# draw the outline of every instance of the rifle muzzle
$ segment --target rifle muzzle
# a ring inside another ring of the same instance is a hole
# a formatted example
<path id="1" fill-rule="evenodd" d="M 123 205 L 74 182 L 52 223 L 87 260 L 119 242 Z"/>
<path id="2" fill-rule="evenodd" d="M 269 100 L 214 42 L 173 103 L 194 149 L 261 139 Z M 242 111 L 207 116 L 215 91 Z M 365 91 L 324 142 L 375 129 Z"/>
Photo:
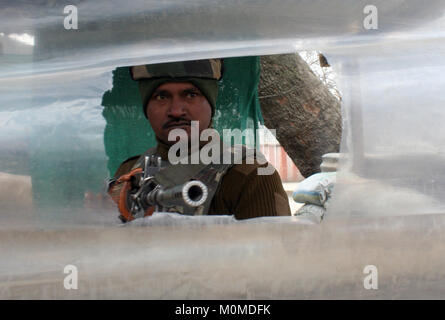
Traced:
<path id="1" fill-rule="evenodd" d="M 186 205 L 192 207 L 197 207 L 203 204 L 206 200 L 208 196 L 208 190 L 204 183 L 194 180 L 186 183 L 182 185 L 173 187 L 168 189 L 156 189 L 146 195 L 146 201 L 152 205 L 157 205 L 165 207 L 176 206 L 182 206 Z"/>

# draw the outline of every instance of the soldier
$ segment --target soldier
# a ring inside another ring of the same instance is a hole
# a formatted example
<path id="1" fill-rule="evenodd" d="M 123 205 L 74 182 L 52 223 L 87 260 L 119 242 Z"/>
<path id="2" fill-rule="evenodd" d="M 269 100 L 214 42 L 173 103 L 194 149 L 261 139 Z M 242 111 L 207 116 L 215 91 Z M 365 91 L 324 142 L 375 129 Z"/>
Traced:
<path id="1" fill-rule="evenodd" d="M 218 92 L 218 81 L 222 75 L 222 61 L 218 59 L 210 59 L 152 65 L 136 66 L 131 68 L 132 78 L 138 82 L 142 101 L 143 111 L 155 133 L 157 141 L 157 146 L 148 150 L 144 154 L 128 159 L 121 164 L 109 186 L 109 192 L 118 204 L 122 215 L 120 217 L 124 222 L 133 219 L 127 213 L 123 214 L 122 205 L 119 201 L 123 181 L 129 181 L 133 174 L 142 168 L 144 157 L 154 155 L 162 159 L 162 174 L 155 177 L 160 185 L 175 185 L 194 179 L 203 181 L 208 186 L 209 196 L 205 203 L 198 208 L 173 208 L 173 210 L 186 214 L 233 215 L 237 219 L 242 219 L 265 216 L 291 215 L 287 195 L 283 188 L 279 173 L 275 170 L 269 175 L 259 175 L 257 170 L 270 164 L 255 160 L 251 162 L 246 161 L 236 164 L 216 164 L 203 166 L 196 172 L 197 165 L 171 165 L 168 155 L 170 148 L 178 141 L 168 141 L 169 133 L 174 129 L 183 129 L 191 140 L 192 120 L 197 122 L 200 134 L 204 129 L 211 128 Z M 146 211 L 146 215 L 152 214 L 153 209 Z M 162 208 L 162 211 L 168 211 L 172 208 Z M 199 148 L 206 144 L 200 142 Z"/>

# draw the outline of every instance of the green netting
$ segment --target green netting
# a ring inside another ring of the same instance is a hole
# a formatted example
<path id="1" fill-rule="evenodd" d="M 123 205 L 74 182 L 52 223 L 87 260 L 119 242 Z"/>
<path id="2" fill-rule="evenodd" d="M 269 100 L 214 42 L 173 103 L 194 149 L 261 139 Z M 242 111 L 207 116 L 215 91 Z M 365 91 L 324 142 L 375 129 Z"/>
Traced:
<path id="1" fill-rule="evenodd" d="M 109 159 L 108 168 L 111 177 L 121 162 L 130 157 L 140 154 L 156 144 L 155 137 L 149 123 L 143 114 L 137 83 L 130 78 L 128 67 L 121 67 L 113 70 L 113 88 L 103 95 L 102 105 L 104 106 L 103 115 L 106 120 L 106 126 L 104 134 L 105 151 Z M 262 121 L 257 89 L 259 80 L 260 70 L 259 57 L 243 57 L 239 58 L 224 58 L 224 76 L 221 81 L 214 120 L 214 127 L 222 134 L 222 129 L 232 129 L 237 128 L 241 130 L 258 128 L 258 123 Z M 251 144 L 247 139 L 243 138 L 243 142 Z M 252 142 L 256 148 L 256 141 Z"/>

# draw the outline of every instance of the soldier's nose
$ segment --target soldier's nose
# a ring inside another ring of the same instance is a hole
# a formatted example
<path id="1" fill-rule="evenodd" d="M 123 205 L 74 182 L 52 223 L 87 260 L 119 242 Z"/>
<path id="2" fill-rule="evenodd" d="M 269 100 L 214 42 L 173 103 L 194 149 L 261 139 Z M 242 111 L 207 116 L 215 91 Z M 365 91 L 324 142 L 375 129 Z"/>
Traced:
<path id="1" fill-rule="evenodd" d="M 173 99 L 173 100 L 170 104 L 168 110 L 168 115 L 172 117 L 180 117 L 184 115 L 186 113 L 185 106 L 179 99 Z"/>

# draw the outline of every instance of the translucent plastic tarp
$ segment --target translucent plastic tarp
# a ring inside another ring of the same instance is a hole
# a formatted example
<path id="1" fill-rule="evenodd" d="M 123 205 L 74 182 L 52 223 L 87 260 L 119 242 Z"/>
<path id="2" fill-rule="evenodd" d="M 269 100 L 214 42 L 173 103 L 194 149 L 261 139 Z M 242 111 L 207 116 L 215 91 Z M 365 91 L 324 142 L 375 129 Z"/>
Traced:
<path id="1" fill-rule="evenodd" d="M 366 1 L 132 1 L 124 5 L 116 1 L 74 1 L 78 15 L 78 30 L 64 29 L 64 3 L 57 1 L 2 2 L 0 9 L 0 221 L 0 298 L 102 298 L 131 297 L 163 298 L 307 298 L 444 297 L 444 262 L 440 253 L 443 249 L 445 177 L 444 144 L 444 96 L 445 4 L 441 1 L 372 1 L 378 12 L 378 28 L 369 30 L 364 27 Z M 101 196 L 108 173 L 104 142 L 103 93 L 112 88 L 112 71 L 117 67 L 139 64 L 202 58 L 251 56 L 294 52 L 298 50 L 321 50 L 337 73 L 342 99 L 344 120 L 340 167 L 332 201 L 324 221 L 319 225 L 293 217 L 256 219 L 244 222 L 218 217 L 204 219 L 174 217 L 174 223 L 166 216 L 154 223 L 118 226 L 116 209 L 107 207 Z M 70 263 L 80 269 L 79 290 L 65 290 L 63 286 L 63 267 Z M 373 264 L 381 270 L 378 291 L 363 288 L 363 267 Z M 72 184 L 73 193 L 65 194 L 58 184 Z M 37 196 L 34 190 L 50 190 L 50 197 Z M 90 179 L 75 178 L 87 175 Z"/>

